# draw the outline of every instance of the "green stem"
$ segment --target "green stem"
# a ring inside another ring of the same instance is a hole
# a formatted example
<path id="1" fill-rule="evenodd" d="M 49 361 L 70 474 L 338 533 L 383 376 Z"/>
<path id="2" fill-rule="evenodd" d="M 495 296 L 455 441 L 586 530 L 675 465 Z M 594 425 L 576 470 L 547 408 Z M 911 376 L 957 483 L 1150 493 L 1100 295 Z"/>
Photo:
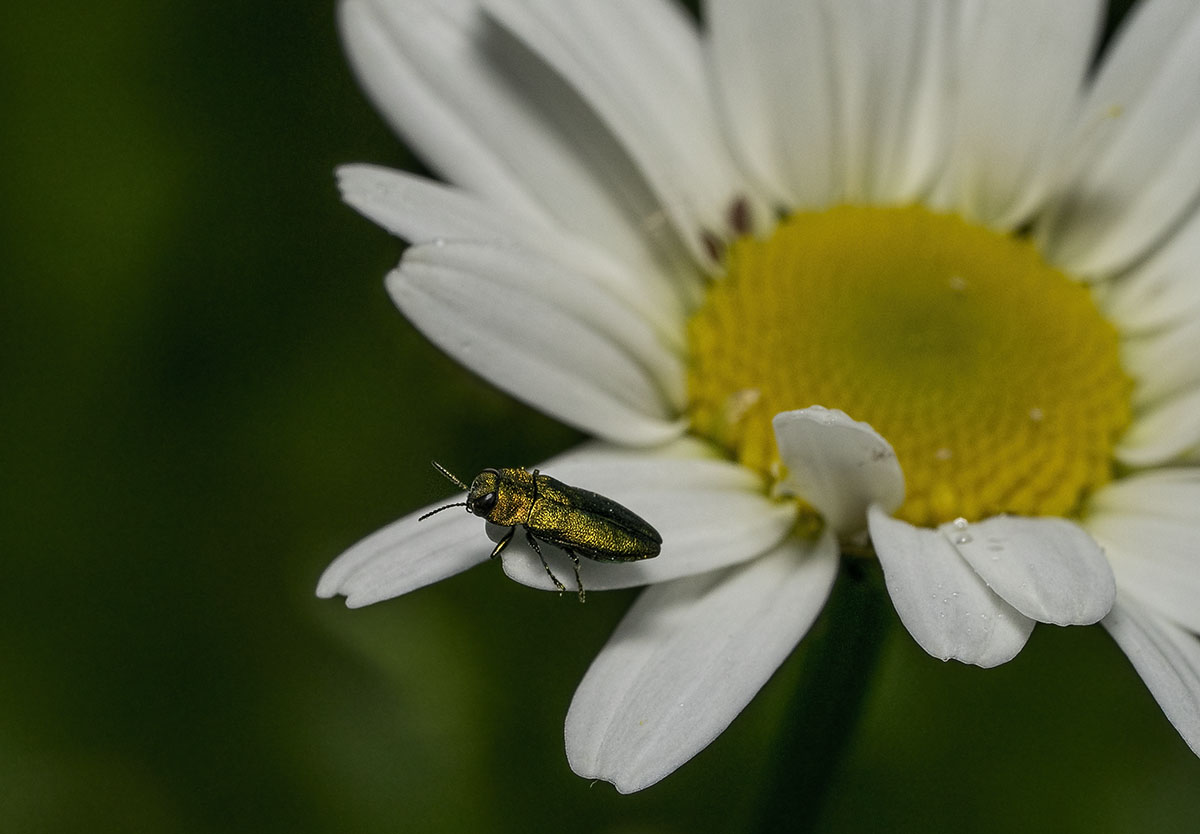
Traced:
<path id="1" fill-rule="evenodd" d="M 893 620 L 878 561 L 844 556 L 840 573 L 822 616 L 802 644 L 806 650 L 797 684 L 782 722 L 773 759 L 773 769 L 768 775 L 759 829 L 764 832 L 798 832 L 814 830 L 819 821 L 827 793 L 853 738 L 888 630 Z"/>

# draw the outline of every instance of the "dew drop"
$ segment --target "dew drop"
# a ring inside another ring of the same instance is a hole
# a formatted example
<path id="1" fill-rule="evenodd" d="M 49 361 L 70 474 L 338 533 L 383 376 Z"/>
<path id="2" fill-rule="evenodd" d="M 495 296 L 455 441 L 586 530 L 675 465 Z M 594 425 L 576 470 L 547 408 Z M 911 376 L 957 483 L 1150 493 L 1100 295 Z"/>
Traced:
<path id="1" fill-rule="evenodd" d="M 1044 419 L 1044 411 L 1039 407 L 1035 406 L 1028 411 L 1028 417 L 1032 422 L 1039 423 Z"/>
<path id="2" fill-rule="evenodd" d="M 965 291 L 967 287 L 967 282 L 965 278 L 960 275 L 951 275 L 948 281 L 948 284 L 951 290 L 957 293 L 961 293 Z"/>
<path id="3" fill-rule="evenodd" d="M 955 539 L 955 544 L 964 544 L 972 542 L 973 540 L 972 536 L 966 533 L 958 535 Z"/>
<path id="4" fill-rule="evenodd" d="M 966 518 L 962 517 L 958 517 L 953 521 L 953 525 L 956 529 L 961 530 L 965 530 L 968 526 L 969 523 Z"/>
<path id="5" fill-rule="evenodd" d="M 952 455 L 952 450 L 947 447 L 941 447 L 936 450 L 934 454 L 935 460 L 944 461 L 951 459 Z"/>

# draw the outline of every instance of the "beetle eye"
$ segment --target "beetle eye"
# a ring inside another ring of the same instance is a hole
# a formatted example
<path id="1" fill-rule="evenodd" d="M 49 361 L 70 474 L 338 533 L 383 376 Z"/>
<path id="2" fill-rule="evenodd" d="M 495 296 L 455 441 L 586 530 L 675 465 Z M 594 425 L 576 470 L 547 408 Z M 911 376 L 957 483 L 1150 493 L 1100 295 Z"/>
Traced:
<path id="1" fill-rule="evenodd" d="M 491 511 L 497 503 L 498 493 L 494 491 L 483 495 L 473 501 L 470 510 L 477 515 L 484 515 Z"/>

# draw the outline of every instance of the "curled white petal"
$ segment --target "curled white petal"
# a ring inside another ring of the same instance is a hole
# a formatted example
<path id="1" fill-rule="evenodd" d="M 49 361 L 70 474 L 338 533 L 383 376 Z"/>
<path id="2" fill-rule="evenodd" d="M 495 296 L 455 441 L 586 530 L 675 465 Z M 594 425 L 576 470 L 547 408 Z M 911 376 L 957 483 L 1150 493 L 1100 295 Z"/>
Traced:
<path id="1" fill-rule="evenodd" d="M 890 513 L 903 503 L 905 489 L 903 475 L 891 445 L 867 424 L 853 420 L 841 411 L 814 406 L 805 409 L 779 413 L 772 419 L 781 458 L 788 473 L 781 485 L 783 491 L 803 498 L 815 507 L 836 531 L 843 534 L 859 532 L 867 528 L 866 509 L 874 502 Z"/>
<path id="2" fill-rule="evenodd" d="M 487 560 L 491 550 L 484 536 L 480 520 L 461 511 L 449 510 L 418 522 L 420 515 L 458 499 L 450 498 L 414 512 L 364 538 L 335 559 L 321 575 L 316 594 L 323 599 L 343 594 L 349 607 L 360 607 L 407 593 L 463 571 Z"/>
<path id="3" fill-rule="evenodd" d="M 656 557 L 635 562 L 603 563 L 581 558 L 581 579 L 586 590 L 601 590 L 653 584 L 713 570 L 749 560 L 776 546 L 791 530 L 795 520 L 795 505 L 768 499 L 762 479 L 744 467 L 724 460 L 672 456 L 668 455 L 574 455 L 556 463 L 546 463 L 544 472 L 566 483 L 605 495 L 641 516 L 659 532 L 663 540 L 661 553 Z M 555 587 L 521 532 L 502 556 L 505 572 L 515 581 L 548 591 Z M 542 553 L 557 577 L 571 590 L 575 577 L 570 559 L 557 548 L 541 544 Z"/>
<path id="4" fill-rule="evenodd" d="M 1166 716 L 1194 753 L 1200 756 L 1200 639 L 1154 613 L 1150 608 L 1123 593 L 1102 623 L 1129 659 Z"/>
<path id="5" fill-rule="evenodd" d="M 953 659 L 987 668 L 999 665 L 1015 657 L 1024 645 L 1035 623 L 992 592 L 941 531 L 916 527 L 890 517 L 876 505 L 869 510 L 871 538 L 885 575 L 886 585 L 900 619 L 919 645 L 933 656 L 945 660 Z"/>
<path id="6" fill-rule="evenodd" d="M 641 790 L 667 776 L 714 740 L 744 708 L 808 630 L 825 603 L 837 572 L 837 547 L 828 534 L 815 544 L 791 538 L 770 554 L 741 567 L 654 586 L 641 594 L 590 668 L 576 692 L 566 719 L 565 736 L 568 760 L 577 775 L 611 781 L 622 794 Z"/>
<path id="7" fill-rule="evenodd" d="M 1064 519 L 997 516 L 973 524 L 949 523 L 938 528 L 990 588 L 1021 613 L 1037 621 L 1063 625 L 1095 623 L 1108 613 L 1115 598 L 1116 586 L 1112 570 L 1099 545 L 1080 527 Z"/>

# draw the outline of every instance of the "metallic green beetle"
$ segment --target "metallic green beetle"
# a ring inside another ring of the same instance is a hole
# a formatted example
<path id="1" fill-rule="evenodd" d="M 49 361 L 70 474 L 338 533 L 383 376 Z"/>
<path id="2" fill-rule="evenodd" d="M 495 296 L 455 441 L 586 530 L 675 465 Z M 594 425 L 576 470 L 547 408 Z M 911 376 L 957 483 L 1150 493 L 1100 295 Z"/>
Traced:
<path id="1" fill-rule="evenodd" d="M 561 594 L 566 588 L 552 572 L 541 551 L 538 541 L 556 546 L 564 551 L 573 561 L 580 603 L 585 601 L 585 592 L 580 575 L 579 554 L 596 561 L 636 561 L 657 556 L 661 551 L 662 537 L 652 526 L 627 508 L 602 495 L 565 484 L 536 470 L 531 473 L 523 468 L 483 469 L 469 487 L 434 460 L 433 467 L 469 494 L 466 501 L 443 506 L 421 516 L 420 520 L 450 507 L 465 506 L 467 511 L 497 525 L 511 528 L 489 555 L 497 557 L 513 538 L 517 526 L 523 526 L 527 540 Z"/>

